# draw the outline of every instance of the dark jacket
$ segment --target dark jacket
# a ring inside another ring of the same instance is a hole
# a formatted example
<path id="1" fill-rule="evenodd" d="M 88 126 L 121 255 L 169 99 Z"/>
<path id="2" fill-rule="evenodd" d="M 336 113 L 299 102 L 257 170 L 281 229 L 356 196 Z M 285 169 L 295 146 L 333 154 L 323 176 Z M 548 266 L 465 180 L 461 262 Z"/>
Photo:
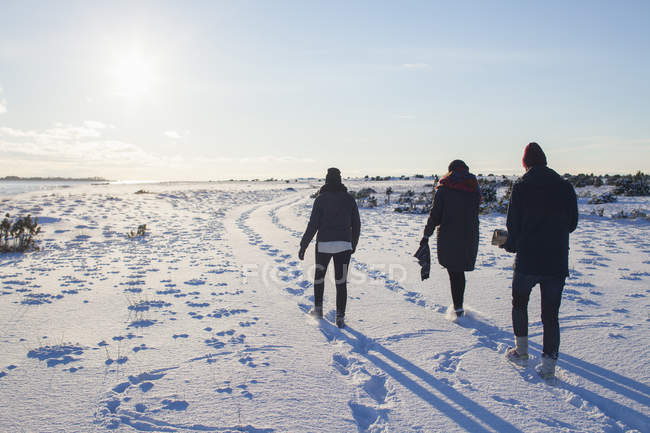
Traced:
<path id="1" fill-rule="evenodd" d="M 444 186 L 440 186 L 435 194 L 431 211 L 424 232 L 425 237 L 429 237 L 433 234 L 435 227 L 439 225 L 437 241 L 437 253 L 439 264 L 451 271 L 470 271 L 474 269 L 478 249 L 479 231 L 479 221 L 478 217 L 480 198 L 480 193 L 476 191 L 471 192 L 454 189 Z"/>
<path id="2" fill-rule="evenodd" d="M 514 270 L 523 274 L 549 276 L 568 276 L 569 234 L 576 229 L 578 220 L 577 198 L 572 185 L 553 170 L 545 166 L 533 166 L 513 186 L 507 217 L 508 238 L 504 246 L 507 251 L 516 253 Z"/>
<path id="3" fill-rule="evenodd" d="M 319 193 L 314 202 L 308 225 L 300 243 L 301 247 L 305 250 L 317 232 L 317 241 L 347 241 L 351 242 L 353 250 L 356 250 L 360 234 L 360 218 L 358 208 L 355 199 L 348 193 L 346 188 L 341 184 L 331 186 L 326 184 Z"/>

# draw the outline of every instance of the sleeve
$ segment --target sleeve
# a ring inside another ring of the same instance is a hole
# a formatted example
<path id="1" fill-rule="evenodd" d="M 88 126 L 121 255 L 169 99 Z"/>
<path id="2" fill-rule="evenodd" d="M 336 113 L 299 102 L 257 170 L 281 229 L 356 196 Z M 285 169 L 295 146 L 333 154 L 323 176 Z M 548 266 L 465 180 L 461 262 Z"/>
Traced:
<path id="1" fill-rule="evenodd" d="M 306 249 L 316 233 L 320 225 L 320 201 L 318 196 L 314 202 L 312 209 L 311 215 L 306 229 L 304 234 L 300 242 L 301 248 Z"/>
<path id="2" fill-rule="evenodd" d="M 577 203 L 577 197 L 573 187 L 569 182 L 568 187 L 568 201 L 569 223 L 569 233 L 572 233 L 577 227 L 579 216 L 578 208 Z"/>
<path id="3" fill-rule="evenodd" d="M 353 251 L 356 249 L 360 235 L 360 225 L 361 225 L 359 212 L 356 200 L 352 199 L 353 208 L 352 211 L 352 245 Z"/>
<path id="4" fill-rule="evenodd" d="M 504 245 L 505 250 L 512 253 L 516 252 L 516 246 L 521 227 L 521 213 L 519 205 L 519 189 L 517 184 L 514 184 L 512 189 L 511 196 L 508 208 L 506 224 L 508 235 L 507 239 Z"/>
<path id="5" fill-rule="evenodd" d="M 443 204 L 442 197 L 442 190 L 438 189 L 434 195 L 433 204 L 424 231 L 424 237 L 429 237 L 434 233 L 435 227 L 439 225 L 441 221 Z"/>

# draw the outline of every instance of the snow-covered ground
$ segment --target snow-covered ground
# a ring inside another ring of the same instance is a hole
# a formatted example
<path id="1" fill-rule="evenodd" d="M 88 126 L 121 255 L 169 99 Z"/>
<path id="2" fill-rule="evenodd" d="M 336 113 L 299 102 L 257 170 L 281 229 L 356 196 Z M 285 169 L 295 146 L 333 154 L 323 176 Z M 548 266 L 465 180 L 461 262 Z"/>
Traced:
<path id="1" fill-rule="evenodd" d="M 422 282 L 413 256 L 427 216 L 393 213 L 389 207 L 362 210 L 362 235 L 350 277 L 346 330 L 335 328 L 333 282 L 326 283 L 325 301 L 326 319 L 319 323 L 305 314 L 312 303 L 313 248 L 302 263 L 297 258 L 298 241 L 310 211 L 314 189 L 307 183 L 146 184 L 147 194 L 134 194 L 142 185 L 87 186 L 57 191 L 25 193 L 0 200 L 1 213 L 39 215 L 44 231 L 38 253 L 0 255 L 0 432 L 30 431 L 65 432 L 105 431 L 382 432 L 650 432 L 650 224 L 645 220 L 616 220 L 606 217 L 624 208 L 649 209 L 649 198 L 620 198 L 617 203 L 593 206 L 580 199 L 580 225 L 571 238 L 571 277 L 567 280 L 561 310 L 562 341 L 557 382 L 549 385 L 537 377 L 533 368 L 541 350 L 542 330 L 539 314 L 539 290 L 534 290 L 529 309 L 531 347 L 536 359 L 525 369 L 505 362 L 504 351 L 512 342 L 509 299 L 513 256 L 490 245 L 491 230 L 505 227 L 505 216 L 496 214 L 481 216 L 481 240 L 476 270 L 468 275 L 466 302 L 471 314 L 455 323 L 446 316 L 450 297 L 447 273 L 434 261 L 430 279 Z M 382 202 L 384 187 L 421 189 L 431 180 L 369 183 L 353 182 L 350 189 L 372 184 Z M 148 236 L 129 240 L 125 233 L 147 223 Z M 605 207 L 604 217 L 590 215 L 591 209 Z"/>

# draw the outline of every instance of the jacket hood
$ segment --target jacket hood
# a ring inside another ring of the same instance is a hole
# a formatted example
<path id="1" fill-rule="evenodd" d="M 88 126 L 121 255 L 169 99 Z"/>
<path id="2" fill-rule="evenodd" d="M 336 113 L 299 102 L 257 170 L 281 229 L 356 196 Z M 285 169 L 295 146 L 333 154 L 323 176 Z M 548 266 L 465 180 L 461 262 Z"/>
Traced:
<path id="1" fill-rule="evenodd" d="M 521 181 L 526 182 L 537 185 L 544 185 L 556 183 L 564 179 L 552 169 L 545 166 L 538 165 L 529 168 L 527 172 L 522 176 Z"/>
<path id="2" fill-rule="evenodd" d="M 326 183 L 320 188 L 319 193 L 320 194 L 326 192 L 347 192 L 347 189 L 345 185 L 341 183 Z"/>

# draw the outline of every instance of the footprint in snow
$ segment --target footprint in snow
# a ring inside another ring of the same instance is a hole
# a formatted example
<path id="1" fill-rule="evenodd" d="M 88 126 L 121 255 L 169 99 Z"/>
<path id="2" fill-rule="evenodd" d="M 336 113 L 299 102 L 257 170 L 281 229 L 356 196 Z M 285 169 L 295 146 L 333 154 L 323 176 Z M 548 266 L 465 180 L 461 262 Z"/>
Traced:
<path id="1" fill-rule="evenodd" d="M 382 423 L 381 422 L 385 418 L 386 410 L 380 410 L 367 406 L 350 401 L 348 404 L 351 410 L 354 419 L 361 431 L 366 431 L 373 425 Z"/>
<path id="2" fill-rule="evenodd" d="M 386 387 L 386 377 L 381 375 L 371 375 L 369 379 L 364 383 L 362 387 L 367 394 L 372 398 L 379 404 L 383 404 L 386 402 L 386 398 L 388 394 L 388 391 Z"/>
<path id="3" fill-rule="evenodd" d="M 304 294 L 304 290 L 302 289 L 295 289 L 290 287 L 286 287 L 285 290 L 287 292 L 293 295 L 300 296 L 301 296 Z"/>

